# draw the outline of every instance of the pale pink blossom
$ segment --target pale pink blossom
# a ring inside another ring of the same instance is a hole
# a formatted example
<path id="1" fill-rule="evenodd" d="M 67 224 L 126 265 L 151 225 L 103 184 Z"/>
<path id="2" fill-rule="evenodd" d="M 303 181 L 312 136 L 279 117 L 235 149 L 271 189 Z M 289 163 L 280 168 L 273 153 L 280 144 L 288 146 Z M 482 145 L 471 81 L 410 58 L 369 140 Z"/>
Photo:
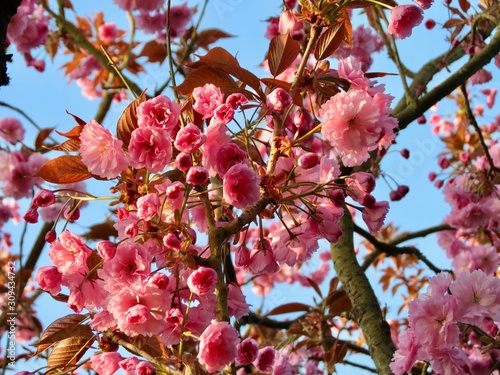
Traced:
<path id="1" fill-rule="evenodd" d="M 410 36 L 412 33 L 412 29 L 421 23 L 423 19 L 423 12 L 421 8 L 417 6 L 409 4 L 405 4 L 403 5 L 399 5 L 393 8 L 390 15 L 390 20 L 388 28 L 388 32 L 395 35 L 398 39 L 403 39 Z"/>
<path id="2" fill-rule="evenodd" d="M 163 318 L 165 313 L 170 307 L 169 299 L 165 297 L 164 293 L 154 285 L 148 284 L 136 284 L 132 287 L 119 289 L 111 298 L 107 306 L 107 310 L 111 312 L 117 324 L 118 329 L 130 336 L 135 336 L 142 335 L 149 337 L 158 335 L 162 332 L 166 325 Z"/>
<path id="3" fill-rule="evenodd" d="M 266 100 L 266 104 L 270 111 L 281 113 L 285 111 L 292 103 L 292 98 L 288 92 L 281 88 L 276 88 L 267 96 Z"/>
<path id="4" fill-rule="evenodd" d="M 224 98 L 221 89 L 212 84 L 207 83 L 204 86 L 195 88 L 192 94 L 194 100 L 193 107 L 194 110 L 202 115 L 203 119 L 207 119 L 213 116 L 216 108 L 220 105 L 224 103 Z"/>
<path id="5" fill-rule="evenodd" d="M 81 78 L 76 80 L 76 84 L 82 89 L 81 91 L 83 96 L 89 100 L 93 100 L 99 98 L 101 98 L 103 93 L 99 90 L 96 88 L 94 83 L 91 79 L 87 78 Z"/>
<path id="6" fill-rule="evenodd" d="M 280 267 L 276 261 L 271 245 L 270 241 L 266 238 L 253 242 L 253 248 L 254 252 L 251 257 L 248 264 L 248 269 L 252 274 L 257 275 L 268 274 L 272 274 L 278 271 Z"/>
<path id="7" fill-rule="evenodd" d="M 102 66 L 95 56 L 91 55 L 81 58 L 81 60 L 77 67 L 69 73 L 68 77 L 73 80 L 83 79 L 90 76 L 94 70 L 102 69 Z"/>
<path id="8" fill-rule="evenodd" d="M 197 356 L 200 364 L 204 365 L 208 372 L 214 372 L 223 370 L 225 366 L 231 364 L 235 359 L 238 353 L 237 350 L 237 346 L 240 341 L 238 331 L 228 323 L 224 321 L 225 322 L 217 322 L 209 325 L 201 335 L 200 338 L 199 350 Z"/>
<path id="9" fill-rule="evenodd" d="M 142 12 L 134 17 L 136 22 L 136 27 L 141 30 L 148 34 L 160 33 L 165 30 L 166 26 L 166 20 L 167 18 L 165 12 L 161 11 L 152 13 L 146 12 Z"/>
<path id="10" fill-rule="evenodd" d="M 323 121 L 323 125 L 321 131 L 326 140 L 328 140 L 340 155 L 345 166 L 354 166 L 359 165 L 369 158 L 369 152 L 374 150 L 378 147 L 378 143 L 383 135 L 383 122 L 377 102 L 369 95 L 366 92 L 358 90 L 350 90 L 347 92 L 341 92 L 334 96 L 321 106 L 320 113 Z"/>
<path id="11" fill-rule="evenodd" d="M 136 374 L 139 375 L 154 375 L 156 371 L 154 367 L 151 363 L 145 361 L 141 361 L 137 366 L 135 369 Z"/>
<path id="12" fill-rule="evenodd" d="M 233 283 L 228 284 L 228 311 L 230 316 L 234 316 L 237 320 L 244 316 L 248 315 L 249 311 L 249 307 L 250 305 L 246 303 L 246 299 L 241 290 L 240 287 Z"/>
<path id="13" fill-rule="evenodd" d="M 115 138 L 110 131 L 106 129 L 95 120 L 92 120 L 84 126 L 80 136 L 80 152 L 82 161 L 88 168 L 91 173 L 101 177 L 111 179 L 116 177 L 124 170 L 128 167 L 128 158 L 122 147 L 123 142 Z"/>
<path id="14" fill-rule="evenodd" d="M 260 177 L 255 171 L 245 164 L 236 164 L 231 167 L 224 176 L 223 183 L 223 198 L 226 203 L 234 206 L 234 207 L 242 209 L 251 206 L 257 202 L 260 196 Z"/>
<path id="15" fill-rule="evenodd" d="M 215 270 L 211 268 L 204 267 L 200 267 L 190 274 L 187 280 L 187 284 L 191 292 L 197 295 L 202 295 L 213 292 L 215 288 L 217 281 L 217 274 Z"/>
<path id="16" fill-rule="evenodd" d="M 139 127 L 132 132 L 129 146 L 130 158 L 130 162 L 133 167 L 138 169 L 143 168 L 152 173 L 161 173 L 171 161 L 173 152 L 168 130 L 158 127 Z"/>
<path id="17" fill-rule="evenodd" d="M 115 23 L 114 22 L 110 22 L 108 23 L 104 23 L 98 27 L 98 36 L 101 41 L 105 44 L 109 44 L 113 43 L 118 36 L 118 30 Z"/>
<path id="18" fill-rule="evenodd" d="M 59 294 L 61 290 L 61 286 L 62 276 L 55 266 L 46 266 L 40 268 L 37 272 L 36 279 L 38 284 L 41 289 L 50 293 L 53 297 Z"/>
<path id="19" fill-rule="evenodd" d="M 96 371 L 100 375 L 114 375 L 119 369 L 119 362 L 124 358 L 117 352 L 106 352 L 99 354 L 95 354 L 90 357 L 91 364 L 91 368 Z"/>
<path id="20" fill-rule="evenodd" d="M 0 120 L 0 138 L 12 144 L 16 144 L 19 141 L 24 141 L 25 130 L 21 122 L 17 118 L 11 117 L 6 117 L 1 119 Z"/>
<path id="21" fill-rule="evenodd" d="M 176 102 L 172 102 L 167 96 L 159 95 L 140 104 L 137 108 L 138 123 L 139 127 L 145 127 L 162 128 L 168 131 L 169 138 L 174 138 L 174 134 L 179 124 L 180 106 Z"/>
<path id="22" fill-rule="evenodd" d="M 394 375 L 402 375 L 406 373 L 409 373 L 417 359 L 417 355 L 420 345 L 416 339 L 414 330 L 410 328 L 407 330 L 400 333 L 398 339 L 399 346 L 394 354 L 391 362 L 390 367 Z"/>
<path id="23" fill-rule="evenodd" d="M 137 216 L 141 219 L 148 221 L 152 219 L 158 214 L 161 207 L 160 199 L 156 193 L 150 193 L 140 197 L 137 201 Z"/>
<path id="24" fill-rule="evenodd" d="M 176 136 L 175 140 L 174 145 L 179 151 L 187 153 L 192 153 L 205 143 L 206 139 L 206 135 L 202 133 L 200 129 L 195 125 L 190 123 L 180 129 Z"/>
<path id="25" fill-rule="evenodd" d="M 479 84 L 483 84 L 491 81 L 493 77 L 491 72 L 485 69 L 480 69 L 480 70 L 473 74 L 469 79 L 470 83 L 473 85 Z"/>
<path id="26" fill-rule="evenodd" d="M 290 33 L 291 36 L 295 38 L 302 36 L 302 31 L 305 25 L 297 18 L 292 10 L 285 10 L 280 13 L 278 26 L 279 34 L 283 34 Z"/>
<path id="27" fill-rule="evenodd" d="M 32 49 L 44 45 L 47 39 L 49 31 L 48 26 L 48 17 L 42 5 L 36 5 L 36 2 L 29 0 L 23 0 L 17 9 L 17 13 L 11 19 L 7 29 L 7 36 L 11 43 L 15 44 L 18 51 L 22 53 L 28 52 Z"/>
<path id="28" fill-rule="evenodd" d="M 49 257 L 62 275 L 89 271 L 86 262 L 92 252 L 91 249 L 86 246 L 81 237 L 65 229 L 51 245 L 49 251 Z"/>

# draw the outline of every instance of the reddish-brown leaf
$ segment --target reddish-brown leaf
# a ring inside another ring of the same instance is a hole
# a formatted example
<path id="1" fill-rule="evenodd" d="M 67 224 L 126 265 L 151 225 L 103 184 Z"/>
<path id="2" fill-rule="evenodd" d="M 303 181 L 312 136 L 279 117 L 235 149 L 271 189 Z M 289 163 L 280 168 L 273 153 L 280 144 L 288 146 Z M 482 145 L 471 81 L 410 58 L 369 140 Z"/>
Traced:
<path id="1" fill-rule="evenodd" d="M 120 117 L 117 124 L 117 138 L 123 141 L 124 146 L 128 148 L 130 142 L 131 134 L 138 126 L 137 119 L 137 108 L 140 104 L 146 100 L 146 91 L 144 90 L 138 98 L 137 98 L 128 105 Z"/>
<path id="2" fill-rule="evenodd" d="M 118 234 L 116 229 L 114 227 L 113 222 L 107 219 L 104 223 L 96 224 L 90 227 L 88 232 L 82 235 L 85 239 L 104 240 L 108 240 L 112 237 L 117 237 Z"/>
<path id="3" fill-rule="evenodd" d="M 89 327 L 85 325 L 80 325 L 81 322 L 86 319 L 86 315 L 76 314 L 71 314 L 56 320 L 48 326 L 42 334 L 40 340 L 33 345 L 37 347 L 36 352 L 32 355 L 34 356 L 46 350 L 57 342 L 70 337 L 75 336 L 75 334 L 91 331 Z"/>
<path id="4" fill-rule="evenodd" d="M 300 52 L 300 47 L 297 41 L 295 41 L 289 33 L 282 35 L 278 35 L 271 40 L 267 56 L 270 72 L 275 77 L 288 68 L 294 61 Z"/>
<path id="5" fill-rule="evenodd" d="M 203 66 L 190 72 L 182 84 L 174 88 L 181 94 L 189 96 L 196 87 L 200 87 L 208 83 L 213 84 L 218 87 L 224 92 L 236 92 L 240 90 L 229 74 L 218 68 L 210 66 Z"/>
<path id="6" fill-rule="evenodd" d="M 470 4 L 468 0 L 459 0 L 459 4 L 462 11 L 466 13 L 467 13 L 471 5 Z"/>
<path id="7" fill-rule="evenodd" d="M 143 56 L 147 57 L 147 61 L 153 63 L 157 62 L 161 64 L 167 56 L 167 50 L 165 44 L 159 43 L 155 40 L 153 40 L 146 43 L 143 48 L 139 55 L 139 56 Z"/>
<path id="8" fill-rule="evenodd" d="M 52 159 L 45 163 L 34 176 L 39 177 L 48 182 L 57 184 L 79 182 L 91 178 L 92 174 L 88 170 L 85 164 L 81 161 L 81 157 L 77 155 L 64 155 L 53 159 Z"/>
<path id="9" fill-rule="evenodd" d="M 208 51 L 209 49 L 209 45 L 213 43 L 222 38 L 230 38 L 234 36 L 223 31 L 219 29 L 211 28 L 212 29 L 201 30 L 196 36 L 195 44 L 199 47 L 204 49 Z"/>
<path id="10" fill-rule="evenodd" d="M 80 145 L 81 142 L 79 140 L 71 139 L 52 147 L 49 149 L 56 151 L 72 152 L 76 152 L 79 151 Z"/>
<path id="11" fill-rule="evenodd" d="M 40 149 L 43 145 L 44 141 L 48 138 L 54 129 L 55 128 L 46 128 L 40 130 L 35 140 L 35 148 L 36 150 Z"/>
<path id="12" fill-rule="evenodd" d="M 462 25 L 466 22 L 464 20 L 455 18 L 451 18 L 444 23 L 442 27 L 445 28 L 450 28 L 455 27 L 461 25 Z"/>
<path id="13" fill-rule="evenodd" d="M 348 311 L 352 309 L 352 303 L 347 295 L 344 290 L 335 290 L 328 295 L 325 300 L 325 304 L 329 307 L 329 314 L 333 316 L 338 316 L 342 313 Z"/>
<path id="14" fill-rule="evenodd" d="M 346 31 L 345 24 L 343 21 L 327 28 L 320 36 L 317 43 L 314 53 L 314 55 L 317 60 L 321 60 L 325 59 L 335 52 L 335 51 L 346 38 Z"/>
<path id="15" fill-rule="evenodd" d="M 275 308 L 268 312 L 265 316 L 277 315 L 290 313 L 297 312 L 306 312 L 310 310 L 311 308 L 310 306 L 302 303 L 298 303 L 296 302 L 294 303 L 289 303 L 281 305 Z"/>
<path id="16" fill-rule="evenodd" d="M 316 282 L 312 279 L 308 277 L 306 277 L 307 280 L 311 286 L 319 296 L 320 298 L 324 298 L 323 297 L 322 293 L 319 287 Z"/>
<path id="17" fill-rule="evenodd" d="M 58 374 L 66 371 L 71 372 L 76 369 L 75 366 L 91 345 L 94 340 L 95 340 L 92 333 L 89 328 L 90 333 L 88 332 L 85 334 L 81 333 L 78 335 L 64 339 L 58 342 L 50 353 L 47 359 L 47 366 L 48 370 L 45 375 Z"/>
<path id="18" fill-rule="evenodd" d="M 260 81 L 256 75 L 245 69 L 241 68 L 236 58 L 231 55 L 228 51 L 220 47 L 214 47 L 204 56 L 199 57 L 199 61 L 189 65 L 192 68 L 196 69 L 205 66 L 210 66 L 218 68 L 235 77 L 246 85 L 247 85 L 254 89 L 257 93 L 262 94 L 260 85 Z"/>
<path id="19" fill-rule="evenodd" d="M 51 59 L 53 61 L 54 57 L 57 53 L 59 45 L 59 41 L 60 33 L 58 32 L 54 32 L 50 31 L 47 37 L 47 39 L 45 45 L 45 49 L 47 53 Z"/>

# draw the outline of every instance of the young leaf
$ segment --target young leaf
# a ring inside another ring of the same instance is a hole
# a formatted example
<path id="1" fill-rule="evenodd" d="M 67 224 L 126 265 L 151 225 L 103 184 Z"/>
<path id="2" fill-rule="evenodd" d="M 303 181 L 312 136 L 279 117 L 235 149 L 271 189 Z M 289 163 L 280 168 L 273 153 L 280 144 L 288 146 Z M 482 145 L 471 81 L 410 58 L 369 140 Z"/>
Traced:
<path id="1" fill-rule="evenodd" d="M 310 306 L 302 303 L 288 303 L 277 307 L 273 309 L 264 316 L 267 316 L 285 314 L 289 313 L 298 312 L 306 312 L 310 310 L 311 308 Z"/>
<path id="2" fill-rule="evenodd" d="M 143 48 L 139 55 L 139 56 L 143 56 L 147 57 L 147 61 L 151 63 L 159 62 L 161 65 L 167 56 L 167 51 L 164 43 L 158 43 L 155 39 L 146 43 Z"/>
<path id="3" fill-rule="evenodd" d="M 222 92 L 226 93 L 231 92 L 239 92 L 244 91 L 239 88 L 229 74 L 218 68 L 210 66 L 203 66 L 190 72 L 182 84 L 173 88 L 181 94 L 189 96 L 196 87 L 200 87 L 208 83 L 210 83 L 220 88 Z"/>
<path id="4" fill-rule="evenodd" d="M 344 290 L 335 290 L 327 296 L 325 300 L 325 304 L 329 307 L 329 314 L 332 316 L 338 316 L 342 313 L 348 311 L 352 309 L 352 303 L 347 295 Z"/>
<path id="5" fill-rule="evenodd" d="M 80 141 L 79 140 L 81 132 L 82 131 L 85 124 L 83 125 L 79 124 L 67 132 L 64 132 L 64 133 L 57 130 L 56 129 L 56 133 L 67 138 Z"/>
<path id="6" fill-rule="evenodd" d="M 79 151 L 81 142 L 78 140 L 72 139 L 70 139 L 58 145 L 51 147 L 50 149 L 54 151 L 75 152 Z"/>
<path id="7" fill-rule="evenodd" d="M 331 55 L 340 45 L 344 41 L 346 37 L 346 32 L 345 23 L 342 21 L 331 26 L 326 29 L 320 36 L 318 40 L 314 54 L 315 58 L 319 61 L 325 59 Z"/>
<path id="8" fill-rule="evenodd" d="M 35 141 L 35 149 L 38 150 L 42 147 L 44 142 L 50 135 L 54 129 L 55 128 L 43 128 L 45 129 L 41 129 L 38 134 Z"/>
<path id="9" fill-rule="evenodd" d="M 39 177 L 48 182 L 57 184 L 79 182 L 91 178 L 92 174 L 88 170 L 86 165 L 81 161 L 81 157 L 78 155 L 64 155 L 47 161 L 33 177 Z"/>
<path id="10" fill-rule="evenodd" d="M 215 28 L 203 30 L 198 32 L 196 36 L 195 43 L 198 47 L 202 48 L 208 51 L 209 49 L 209 45 L 213 43 L 222 38 L 230 38 L 234 36 L 223 31 Z"/>
<path id="11" fill-rule="evenodd" d="M 86 122 L 77 116 L 73 114 L 69 113 L 71 112 L 66 111 L 66 113 L 72 116 L 77 123 L 78 125 L 85 126 L 86 124 Z"/>
<path id="12" fill-rule="evenodd" d="M 278 35 L 271 40 L 267 57 L 270 71 L 274 78 L 288 68 L 294 61 L 300 52 L 300 47 L 297 41 L 295 41 L 288 33 L 283 35 Z"/>
<path id="13" fill-rule="evenodd" d="M 141 94 L 141 95 L 129 104 L 125 109 L 119 119 L 117 125 L 117 138 L 123 141 L 124 145 L 127 149 L 130 142 L 131 134 L 138 126 L 137 111 L 137 107 L 146 100 L 146 89 Z"/>
<path id="14" fill-rule="evenodd" d="M 70 337 L 62 340 L 57 343 L 49 355 L 47 361 L 47 366 L 49 370 L 46 374 L 48 375 L 53 374 L 59 374 L 65 371 L 71 371 L 75 370 L 75 366 L 88 349 L 94 340 L 93 334 L 90 330 L 85 334 L 82 333 L 76 336 Z"/>

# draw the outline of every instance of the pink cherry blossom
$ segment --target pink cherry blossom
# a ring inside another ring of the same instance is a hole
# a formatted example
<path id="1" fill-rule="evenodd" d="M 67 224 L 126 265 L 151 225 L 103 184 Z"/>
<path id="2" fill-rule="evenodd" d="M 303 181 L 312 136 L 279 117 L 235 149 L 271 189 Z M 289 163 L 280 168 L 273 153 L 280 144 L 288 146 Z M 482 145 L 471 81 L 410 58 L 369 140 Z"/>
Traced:
<path id="1" fill-rule="evenodd" d="M 205 84 L 204 86 L 195 88 L 192 94 L 194 101 L 193 105 L 193 109 L 202 115 L 203 119 L 207 119 L 213 116 L 215 110 L 219 105 L 224 103 L 224 98 L 222 93 L 219 88 L 212 84 Z"/>
<path id="2" fill-rule="evenodd" d="M 156 371 L 154 367 L 151 363 L 145 361 L 141 361 L 137 366 L 135 369 L 136 374 L 139 375 L 154 375 L 154 374 Z"/>
<path id="3" fill-rule="evenodd" d="M 341 92 L 330 99 L 322 105 L 320 112 L 323 122 L 322 130 L 321 131 L 323 135 L 337 151 L 340 155 L 345 166 L 354 166 L 359 165 L 369 158 L 369 152 L 378 148 L 378 142 L 383 134 L 382 120 L 379 107 L 372 97 L 365 92 L 360 90 L 350 90 L 347 92 Z"/>
<path id="4" fill-rule="evenodd" d="M 267 96 L 266 100 L 266 104 L 270 111 L 281 113 L 287 109 L 292 103 L 292 98 L 288 92 L 281 88 L 276 88 Z"/>
<path id="5" fill-rule="evenodd" d="M 206 137 L 196 125 L 190 123 L 185 126 L 181 128 L 177 134 L 174 145 L 179 151 L 187 153 L 191 153 L 197 150 L 201 146 L 205 143 Z"/>
<path id="6" fill-rule="evenodd" d="M 104 178 L 115 178 L 124 170 L 128 167 L 128 158 L 122 148 L 123 142 L 113 137 L 110 131 L 106 129 L 95 120 L 92 120 L 85 125 L 80 135 L 80 153 L 82 158 L 82 162 L 87 166 L 90 172 Z"/>
<path id="7" fill-rule="evenodd" d="M 202 166 L 192 166 L 188 171 L 186 175 L 186 182 L 193 185 L 201 185 L 207 182 L 209 178 L 209 174 L 207 170 Z"/>
<path id="8" fill-rule="evenodd" d="M 390 15 L 390 20 L 388 28 L 388 32 L 395 35 L 398 39 L 403 39 L 410 36 L 412 33 L 412 29 L 421 23 L 423 19 L 423 12 L 421 8 L 414 5 L 408 4 L 400 5 L 393 8 Z"/>
<path id="9" fill-rule="evenodd" d="M 248 103 L 248 100 L 246 96 L 240 93 L 234 93 L 229 95 L 226 99 L 226 104 L 229 104 L 233 109 L 237 109 L 238 108 L 242 105 Z"/>
<path id="10" fill-rule="evenodd" d="M 188 276 L 187 284 L 191 292 L 197 295 L 202 295 L 213 292 L 215 288 L 217 281 L 217 274 L 215 270 L 211 268 L 204 267 L 200 267 Z"/>
<path id="11" fill-rule="evenodd" d="M 298 37 L 302 36 L 302 31 L 305 25 L 297 18 L 292 10 L 286 10 L 281 13 L 279 17 L 279 21 L 278 26 L 279 34 L 284 34 L 289 33 L 293 37 Z"/>
<path id="12" fill-rule="evenodd" d="M 410 372 L 410 371 L 417 359 L 417 355 L 420 345 L 415 337 L 415 333 L 413 329 L 408 329 L 408 330 L 401 332 L 398 338 L 399 347 L 394 354 L 393 358 L 390 364 L 390 367 L 394 375 L 402 375 Z"/>
<path id="13" fill-rule="evenodd" d="M 216 158 L 216 163 L 214 168 L 218 175 L 223 178 L 228 170 L 235 164 L 249 164 L 247 153 L 236 144 L 232 142 L 223 144 L 219 147 Z"/>
<path id="14" fill-rule="evenodd" d="M 268 346 L 261 349 L 260 348 L 257 359 L 253 363 L 259 371 L 264 372 L 268 372 L 272 371 L 277 353 L 277 352 L 272 346 Z"/>
<path id="15" fill-rule="evenodd" d="M 19 141 L 24 141 L 25 130 L 21 122 L 17 118 L 11 117 L 6 117 L 1 119 L 0 120 L 0 138 L 12 144 L 16 144 Z"/>
<path id="16" fill-rule="evenodd" d="M 179 124 L 180 105 L 171 101 L 167 96 L 159 95 L 140 104 L 137 109 L 138 123 L 139 127 L 145 127 L 162 128 L 168 131 L 168 134 L 172 139 L 175 131 Z"/>
<path id="17" fill-rule="evenodd" d="M 234 117 L 234 110 L 233 108 L 230 104 L 224 103 L 216 107 L 213 115 L 216 120 L 224 124 L 228 124 Z"/>
<path id="18" fill-rule="evenodd" d="M 50 293 L 53 297 L 59 294 L 61 290 L 61 286 L 62 276 L 55 266 L 46 266 L 40 268 L 37 272 L 36 279 L 38 284 L 41 289 Z"/>
<path id="19" fill-rule="evenodd" d="M 150 193 L 140 197 L 137 201 L 137 216 L 141 219 L 148 221 L 152 219 L 158 214 L 161 207 L 160 200 L 156 193 Z"/>
<path id="20" fill-rule="evenodd" d="M 281 268 L 276 261 L 271 245 L 268 239 L 264 238 L 264 239 L 254 242 L 253 245 L 254 252 L 252 255 L 248 264 L 248 271 L 255 275 L 270 274 L 277 272 Z"/>
<path id="21" fill-rule="evenodd" d="M 120 368 L 124 370 L 126 372 L 124 373 L 136 371 L 135 370 L 140 361 L 137 357 L 129 357 L 120 361 L 119 364 Z"/>
<path id="22" fill-rule="evenodd" d="M 99 26 L 98 29 L 98 36 L 101 41 L 105 44 L 109 44 L 113 43 L 118 36 L 118 30 L 115 23 L 113 22 L 108 22 L 110 23 L 105 23 Z"/>
<path id="23" fill-rule="evenodd" d="M 363 220 L 366 224 L 371 234 L 375 234 L 380 230 L 383 225 L 384 221 L 389 209 L 389 205 L 387 201 L 381 201 L 377 202 L 370 206 L 366 206 L 363 210 L 362 215 Z"/>
<path id="24" fill-rule="evenodd" d="M 7 29 L 7 36 L 10 41 L 15 44 L 18 51 L 22 53 L 28 53 L 32 49 L 44 45 L 46 41 L 49 32 L 48 25 L 49 20 L 47 14 L 45 13 L 42 5 L 36 5 L 35 1 L 27 0 L 23 0 L 19 7 L 17 8 L 17 12 L 11 19 Z"/>
<path id="25" fill-rule="evenodd" d="M 246 303 L 246 299 L 241 290 L 240 287 L 233 283 L 228 284 L 228 311 L 230 316 L 234 316 L 237 320 L 244 316 L 248 315 L 249 311 L 249 307 L 250 305 Z"/>
<path id="26" fill-rule="evenodd" d="M 114 256 L 116 252 L 116 248 L 117 246 L 113 242 L 106 240 L 101 240 L 103 241 L 99 241 L 96 245 L 96 249 L 99 254 L 104 261 L 110 261 Z"/>
<path id="27" fill-rule="evenodd" d="M 89 271 L 86 262 L 92 251 L 86 246 L 81 237 L 65 229 L 51 245 L 49 251 L 49 257 L 62 275 Z"/>
<path id="28" fill-rule="evenodd" d="M 153 173 L 161 173 L 171 161 L 173 151 L 168 131 L 162 128 L 148 127 L 139 127 L 132 132 L 129 148 L 131 165 L 135 168 L 144 168 Z"/>
<path id="29" fill-rule="evenodd" d="M 248 365 L 255 361 L 258 355 L 259 351 L 259 343 L 255 340 L 249 337 L 237 344 L 238 354 L 236 358 L 236 365 Z"/>
<path id="30" fill-rule="evenodd" d="M 228 323 L 224 321 L 225 322 L 217 322 L 210 325 L 204 330 L 200 337 L 199 350 L 197 356 L 200 364 L 204 365 L 208 372 L 214 372 L 223 370 L 225 366 L 231 364 L 235 359 L 238 353 L 237 350 L 237 346 L 240 341 L 238 331 Z"/>
<path id="31" fill-rule="evenodd" d="M 53 205 L 56 201 L 56 199 L 55 195 L 52 191 L 44 189 L 40 189 L 35 195 L 33 199 L 33 206 L 38 207 L 45 207 Z"/>
<path id="32" fill-rule="evenodd" d="M 223 183 L 223 198 L 225 202 L 235 207 L 240 209 L 248 207 L 256 203 L 260 196 L 260 178 L 256 172 L 248 166 L 244 164 L 236 164 L 231 167 L 224 176 Z"/>
<path id="33" fill-rule="evenodd" d="M 105 352 L 101 354 L 95 354 L 90 357 L 91 364 L 91 368 L 93 369 L 101 375 L 114 375 L 119 369 L 119 363 L 123 358 L 119 353 L 115 352 Z"/>

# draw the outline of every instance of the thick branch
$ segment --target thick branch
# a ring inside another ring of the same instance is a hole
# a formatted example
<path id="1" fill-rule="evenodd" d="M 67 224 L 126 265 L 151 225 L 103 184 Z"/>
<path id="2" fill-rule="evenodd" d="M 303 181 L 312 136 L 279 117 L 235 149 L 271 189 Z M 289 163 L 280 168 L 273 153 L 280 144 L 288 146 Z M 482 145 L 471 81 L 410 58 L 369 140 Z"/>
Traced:
<path id="1" fill-rule="evenodd" d="M 433 105 L 441 100 L 454 91 L 458 87 L 467 81 L 467 79 L 477 72 L 492 60 L 496 55 L 500 53 L 500 29 L 498 29 L 489 44 L 480 52 L 473 57 L 453 74 L 425 95 L 419 98 L 416 103 L 394 111 L 393 114 L 398 120 L 400 130 L 405 128 L 413 121 L 419 117 Z"/>
<path id="2" fill-rule="evenodd" d="M 383 316 L 378 302 L 372 287 L 365 274 L 358 263 L 354 249 L 353 236 L 353 226 L 352 217 L 346 208 L 344 215 L 340 222 L 343 233 L 339 241 L 331 246 L 331 254 L 335 270 L 343 287 L 351 301 L 353 306 L 351 311 L 351 315 L 354 320 L 360 327 L 366 339 L 371 356 L 380 375 L 393 375 L 389 367 L 395 348 L 390 335 L 390 328 Z"/>

